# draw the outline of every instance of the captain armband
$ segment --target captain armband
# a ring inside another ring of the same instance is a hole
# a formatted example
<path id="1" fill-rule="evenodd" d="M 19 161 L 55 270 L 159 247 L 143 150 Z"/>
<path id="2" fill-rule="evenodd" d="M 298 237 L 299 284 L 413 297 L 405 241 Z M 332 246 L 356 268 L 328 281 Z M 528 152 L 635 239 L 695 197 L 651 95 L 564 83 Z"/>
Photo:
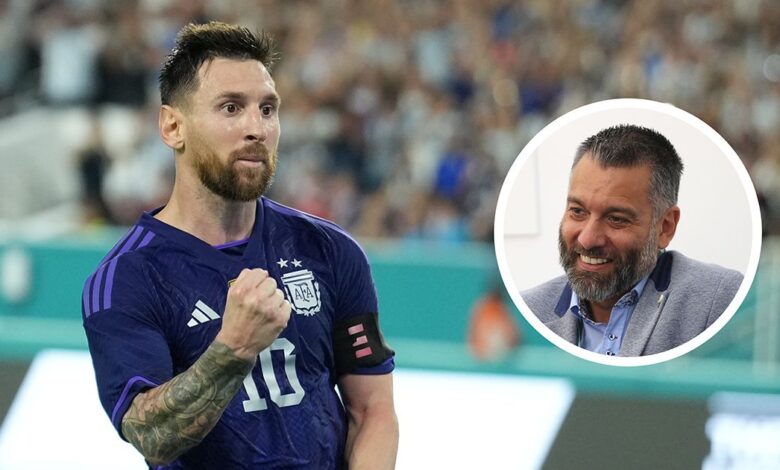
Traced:
<path id="1" fill-rule="evenodd" d="M 377 313 L 370 313 L 348 318 L 336 323 L 334 329 L 333 344 L 337 375 L 351 373 L 360 368 L 368 368 L 379 365 L 394 355 L 394 351 L 387 346 L 379 328 Z"/>

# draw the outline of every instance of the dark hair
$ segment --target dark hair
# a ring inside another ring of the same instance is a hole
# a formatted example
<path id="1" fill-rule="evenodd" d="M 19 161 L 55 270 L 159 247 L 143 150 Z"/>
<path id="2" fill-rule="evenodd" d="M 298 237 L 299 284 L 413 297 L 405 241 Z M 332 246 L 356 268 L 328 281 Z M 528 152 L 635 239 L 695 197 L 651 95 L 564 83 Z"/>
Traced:
<path id="1" fill-rule="evenodd" d="M 198 88 L 198 71 L 203 63 L 218 57 L 234 59 L 256 60 L 262 63 L 269 71 L 277 55 L 272 38 L 264 32 L 255 34 L 247 28 L 220 22 L 210 22 L 206 24 L 188 24 L 180 30 L 177 36 L 175 46 L 167 56 L 159 74 L 159 85 L 162 105 L 178 102 L 187 94 Z"/>
<path id="2" fill-rule="evenodd" d="M 666 210 L 677 203 L 680 181 L 683 169 L 683 164 L 673 145 L 666 137 L 654 130 L 640 126 L 625 124 L 604 129 L 582 142 L 577 150 L 572 167 L 573 169 L 586 152 L 603 167 L 632 167 L 640 165 L 651 165 L 650 198 L 657 218 Z"/>

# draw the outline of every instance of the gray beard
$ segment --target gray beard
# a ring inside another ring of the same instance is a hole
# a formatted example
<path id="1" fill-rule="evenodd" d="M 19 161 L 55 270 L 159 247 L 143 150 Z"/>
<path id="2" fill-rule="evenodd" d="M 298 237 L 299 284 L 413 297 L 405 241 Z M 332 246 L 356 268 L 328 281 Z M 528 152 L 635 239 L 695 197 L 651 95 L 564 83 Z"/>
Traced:
<path id="1" fill-rule="evenodd" d="M 642 247 L 631 250 L 619 258 L 612 258 L 616 268 L 610 273 L 597 273 L 577 270 L 576 264 L 579 254 L 595 257 L 604 257 L 603 251 L 599 250 L 571 249 L 567 247 L 559 229 L 559 245 L 560 263 L 565 271 L 572 289 L 580 299 L 600 302 L 618 298 L 631 289 L 637 282 L 654 268 L 658 256 L 657 243 L 657 237 L 652 229 L 645 243 Z"/>

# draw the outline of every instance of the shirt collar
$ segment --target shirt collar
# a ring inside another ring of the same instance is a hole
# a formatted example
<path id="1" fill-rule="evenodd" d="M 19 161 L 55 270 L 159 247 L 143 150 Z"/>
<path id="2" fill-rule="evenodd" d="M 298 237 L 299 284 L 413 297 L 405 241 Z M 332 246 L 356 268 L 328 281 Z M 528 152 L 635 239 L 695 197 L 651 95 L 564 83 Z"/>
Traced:
<path id="1" fill-rule="evenodd" d="M 636 283 L 632 289 L 619 299 L 614 306 L 623 306 L 635 304 L 641 295 L 646 284 L 650 276 L 650 272 Z M 572 288 L 571 298 L 569 308 L 577 317 L 584 317 L 580 311 L 580 300 L 576 292 Z"/>

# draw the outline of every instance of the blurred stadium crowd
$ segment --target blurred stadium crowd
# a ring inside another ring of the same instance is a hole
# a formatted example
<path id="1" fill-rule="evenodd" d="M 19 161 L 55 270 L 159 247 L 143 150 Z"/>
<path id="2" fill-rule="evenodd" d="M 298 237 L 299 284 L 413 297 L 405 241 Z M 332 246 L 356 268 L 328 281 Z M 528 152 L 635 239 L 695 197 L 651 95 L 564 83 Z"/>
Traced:
<path id="1" fill-rule="evenodd" d="M 700 117 L 722 134 L 744 160 L 763 199 L 768 230 L 780 233 L 780 2 L 765 0 L 705 1 L 530 0 L 526 1 L 342 0 L 301 1 L 177 0 L 0 0 L 0 112 L 5 119 L 39 105 L 52 110 L 79 109 L 89 116 L 91 129 L 75 147 L 74 155 L 50 155 L 46 158 L 74 158 L 73 171 L 78 174 L 85 222 L 132 224 L 140 211 L 164 203 L 171 185 L 173 158 L 157 137 L 157 70 L 182 24 L 218 19 L 273 33 L 282 54 L 273 71 L 283 102 L 279 171 L 270 196 L 281 202 L 333 220 L 360 236 L 417 239 L 492 241 L 493 217 L 498 191 L 510 164 L 529 139 L 554 118 L 585 103 L 617 97 L 637 97 L 669 102 Z"/>

